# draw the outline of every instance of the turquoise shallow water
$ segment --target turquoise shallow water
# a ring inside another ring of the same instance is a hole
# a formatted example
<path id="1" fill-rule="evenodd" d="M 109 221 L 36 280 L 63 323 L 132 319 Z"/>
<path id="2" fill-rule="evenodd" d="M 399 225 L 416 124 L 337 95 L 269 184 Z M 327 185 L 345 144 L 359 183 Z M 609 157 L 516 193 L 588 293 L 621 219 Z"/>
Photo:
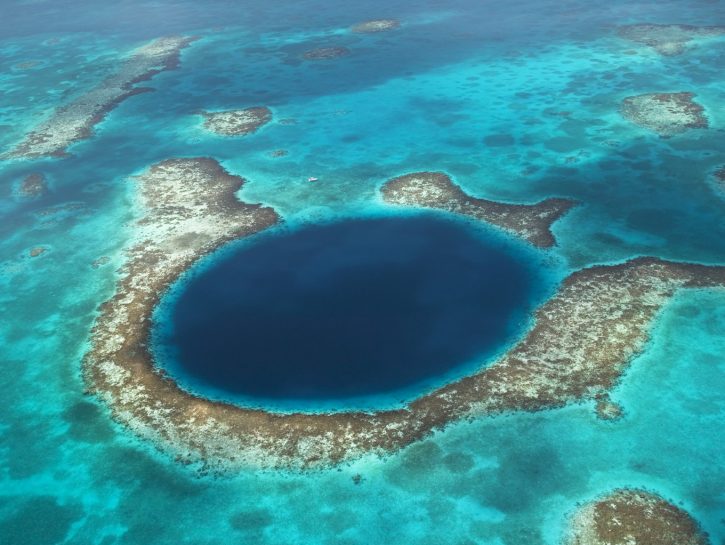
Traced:
<path id="1" fill-rule="evenodd" d="M 558 279 L 583 266 L 646 255 L 711 263 L 725 263 L 725 201 L 706 179 L 709 171 L 725 162 L 725 84 L 722 79 L 725 40 L 714 40 L 671 59 L 615 37 L 615 25 L 637 22 L 725 24 L 723 1 L 608 2 L 512 1 L 502 5 L 460 0 L 415 5 L 408 2 L 285 2 L 258 4 L 125 1 L 98 7 L 84 2 L 4 2 L 0 34 L 0 153 L 8 150 L 56 105 L 72 99 L 111 72 L 118 59 L 153 37 L 173 33 L 202 35 L 183 55 L 180 69 L 159 75 L 149 84 L 158 90 L 126 100 L 97 127 L 95 137 L 71 147 L 71 158 L 0 162 L 0 400 L 0 541 L 13 544 L 272 543 L 556 544 L 567 516 L 577 503 L 619 485 L 646 486 L 683 505 L 704 525 L 715 545 L 725 542 L 724 405 L 725 293 L 714 290 L 681 294 L 666 307 L 645 353 L 638 357 L 612 397 L 626 408 L 623 421 L 599 422 L 589 404 L 532 415 L 512 415 L 456 425 L 383 460 L 365 459 L 343 468 L 306 475 L 248 471 L 227 479 L 199 475 L 168 460 L 112 423 L 104 407 L 84 394 L 79 367 L 97 305 L 110 296 L 133 214 L 129 176 L 169 156 L 211 156 L 248 181 L 240 197 L 274 206 L 290 224 L 372 214 L 381 208 L 377 190 L 386 179 L 409 171 L 444 170 L 473 195 L 529 203 L 552 195 L 576 199 L 582 204 L 554 226 L 560 245 L 547 254 Z M 626 122 L 616 113 L 621 98 L 650 91 L 696 91 L 712 128 L 664 140 Z M 222 139 L 202 131 L 198 110 L 269 105 L 276 120 L 256 134 L 240 139 Z M 352 23 L 376 17 L 399 17 L 404 27 L 393 33 L 360 37 L 344 31 Z M 351 48 L 350 57 L 315 65 L 298 61 L 301 50 L 330 43 Z M 51 192 L 36 200 L 19 199 L 15 188 L 25 174 L 38 171 L 47 175 Z M 49 251 L 31 260 L 27 252 L 38 245 Z M 268 152 L 286 148 L 287 157 L 272 159 Z M 111 257 L 107 266 L 91 267 L 100 256 Z M 25 61 L 39 61 L 33 68 L 17 68 Z"/>

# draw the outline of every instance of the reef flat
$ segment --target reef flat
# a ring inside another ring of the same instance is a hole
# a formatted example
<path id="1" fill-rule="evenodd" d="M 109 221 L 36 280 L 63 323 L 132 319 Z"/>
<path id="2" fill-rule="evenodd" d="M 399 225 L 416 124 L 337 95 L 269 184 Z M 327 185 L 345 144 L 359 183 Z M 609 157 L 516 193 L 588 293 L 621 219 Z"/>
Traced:
<path id="1" fill-rule="evenodd" d="M 243 180 L 227 173 L 212 159 L 173 159 L 159 163 L 137 178 L 140 216 L 114 296 L 102 306 L 91 336 L 91 348 L 84 361 L 84 375 L 89 388 L 109 405 L 115 418 L 139 435 L 154 442 L 163 451 L 186 463 L 192 463 L 221 472 L 250 467 L 299 469 L 332 465 L 368 453 L 384 454 L 395 451 L 456 420 L 511 411 L 537 411 L 600 398 L 616 384 L 632 358 L 644 348 L 652 320 L 679 288 L 725 286 L 725 268 L 669 262 L 653 258 L 640 258 L 618 265 L 593 267 L 573 273 L 563 283 L 557 294 L 536 311 L 534 327 L 503 357 L 475 373 L 424 395 L 400 409 L 375 412 L 301 413 L 275 413 L 205 399 L 179 388 L 176 383 L 157 369 L 149 345 L 152 315 L 162 293 L 197 260 L 230 240 L 262 230 L 280 219 L 272 209 L 240 202 L 233 197 Z"/>
<path id="2" fill-rule="evenodd" d="M 673 56 L 682 54 L 693 40 L 725 35 L 725 27 L 719 26 L 698 26 L 674 24 L 635 24 L 621 27 L 618 31 L 618 35 L 625 39 L 651 47 L 663 56 Z"/>
<path id="3" fill-rule="evenodd" d="M 570 532 L 565 541 L 565 545 L 707 545 L 709 541 L 706 535 L 702 533 L 698 524 L 688 513 L 655 494 L 635 489 L 618 489 L 594 502 L 584 505 L 574 514 L 570 526 Z"/>
<path id="4" fill-rule="evenodd" d="M 103 119 L 105 115 L 128 97 L 152 90 L 147 87 L 134 87 L 134 84 L 150 79 L 160 72 L 173 69 L 178 66 L 181 51 L 197 38 L 191 37 L 165 37 L 156 40 L 134 51 L 131 57 L 121 63 L 117 71 L 98 85 L 68 104 L 57 108 L 50 118 L 43 122 L 28 134 L 23 142 L 10 152 L 6 157 L 33 158 L 48 156 L 64 156 L 70 144 L 91 137 L 93 127 Z"/>
<path id="5" fill-rule="evenodd" d="M 418 172 L 404 175 L 390 180 L 383 186 L 381 191 L 384 200 L 389 203 L 410 206 L 433 208 L 463 215 L 495 225 L 518 236 L 539 247 L 553 247 L 556 242 L 550 226 L 576 204 L 572 200 L 551 198 L 535 204 L 511 204 L 471 197 L 455 184 L 447 174 L 440 172 Z"/>
<path id="6" fill-rule="evenodd" d="M 400 27 L 400 22 L 393 19 L 381 19 L 377 20 L 372 20 L 356 24 L 351 27 L 352 32 L 359 33 L 374 33 L 383 32 L 396 29 Z"/>
<path id="7" fill-rule="evenodd" d="M 670 137 L 687 131 L 691 129 L 708 128 L 709 122 L 705 115 L 703 106 L 694 101 L 695 94 L 691 92 L 680 92 L 678 93 L 654 93 L 628 97 L 623 100 L 621 110 L 622 116 L 639 126 L 655 132 L 663 137 Z"/>
<path id="8" fill-rule="evenodd" d="M 272 117 L 272 113 L 270 109 L 265 107 L 254 107 L 250 108 L 215 112 L 202 112 L 201 114 L 204 118 L 204 128 L 219 135 L 228 136 L 241 136 L 252 133 L 271 121 Z"/>

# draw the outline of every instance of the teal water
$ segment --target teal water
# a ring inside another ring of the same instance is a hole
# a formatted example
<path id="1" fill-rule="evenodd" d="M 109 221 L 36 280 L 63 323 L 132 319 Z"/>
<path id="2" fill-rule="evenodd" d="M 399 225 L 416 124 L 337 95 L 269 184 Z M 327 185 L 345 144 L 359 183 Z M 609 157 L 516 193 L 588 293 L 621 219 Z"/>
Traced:
<path id="1" fill-rule="evenodd" d="M 725 542 L 724 405 L 725 293 L 715 290 L 682 294 L 665 308 L 649 344 L 612 396 L 626 408 L 623 421 L 598 422 L 589 404 L 532 415 L 513 415 L 460 424 L 385 459 L 367 458 L 343 468 L 309 474 L 243 472 L 228 479 L 200 476 L 166 458 L 113 423 L 104 407 L 85 394 L 79 367 L 98 304 L 110 296 L 134 214 L 128 177 L 167 157 L 209 155 L 248 180 L 240 197 L 274 206 L 291 225 L 373 214 L 382 207 L 377 190 L 386 179 L 410 171 L 445 170 L 472 195 L 528 203 L 550 196 L 570 197 L 582 203 L 553 227 L 560 245 L 546 254 L 557 279 L 582 266 L 646 255 L 710 263 L 725 263 L 725 201 L 707 180 L 708 172 L 725 162 L 723 65 L 725 40 L 712 40 L 671 59 L 615 37 L 615 25 L 639 22 L 725 24 L 723 1 L 608 2 L 517 0 L 498 5 L 471 1 L 330 3 L 316 1 L 264 3 L 125 1 L 101 6 L 84 1 L 20 2 L 4 0 L 0 24 L 0 153 L 8 150 L 56 105 L 73 99 L 113 70 L 117 59 L 152 38 L 172 32 L 204 36 L 183 53 L 180 69 L 159 75 L 149 84 L 158 90 L 126 100 L 96 127 L 96 136 L 71 147 L 71 158 L 0 162 L 0 400 L 0 542 L 13 544 L 272 543 L 557 544 L 574 505 L 616 485 L 647 486 L 684 505 L 704 526 L 715 545 Z M 624 121 L 616 111 L 622 98 L 643 92 L 695 90 L 712 127 L 664 140 Z M 231 140 L 204 133 L 197 110 L 269 105 L 275 121 L 252 136 Z M 364 37 L 344 30 L 354 22 L 377 17 L 398 17 L 404 24 L 397 32 Z M 51 192 L 36 200 L 19 199 L 15 187 L 26 173 L 40 171 L 48 177 Z M 350 57 L 324 63 L 300 63 L 300 51 L 330 43 L 351 48 Z M 30 248 L 47 247 L 43 256 L 28 258 Z M 93 269 L 92 262 L 110 256 L 110 263 Z M 283 159 L 268 155 L 275 149 L 289 150 Z M 16 68 L 24 61 L 39 61 L 30 69 Z"/>

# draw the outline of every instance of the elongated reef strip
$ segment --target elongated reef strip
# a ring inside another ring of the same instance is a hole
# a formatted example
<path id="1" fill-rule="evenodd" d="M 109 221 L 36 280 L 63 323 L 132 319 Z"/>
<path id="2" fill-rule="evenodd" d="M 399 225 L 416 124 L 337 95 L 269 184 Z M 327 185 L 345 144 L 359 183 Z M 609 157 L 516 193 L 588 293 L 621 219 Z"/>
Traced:
<path id="1" fill-rule="evenodd" d="M 680 92 L 678 93 L 654 93 L 628 97 L 623 100 L 621 108 L 621 113 L 625 118 L 639 126 L 655 132 L 665 138 L 673 136 L 692 129 L 709 128 L 708 118 L 704 115 L 704 107 L 694 101 L 695 94 L 690 92 Z"/>
<path id="2" fill-rule="evenodd" d="M 418 172 L 404 175 L 390 180 L 382 188 L 383 200 L 393 204 L 432 208 L 463 215 L 495 225 L 518 236 L 539 247 L 553 247 L 556 242 L 551 230 L 551 225 L 577 203 L 568 199 L 551 198 L 535 204 L 511 204 L 471 197 L 455 184 L 447 174 L 440 172 Z"/>
<path id="3" fill-rule="evenodd" d="M 579 508 L 574 515 L 570 523 L 569 533 L 565 540 L 565 545 L 708 545 L 709 541 L 696 522 L 688 513 L 657 495 L 646 491 L 634 489 L 617 489 L 603 497 Z"/>
<path id="4" fill-rule="evenodd" d="M 39 125 L 13 150 L 9 153 L 9 157 L 36 158 L 46 156 L 63 156 L 70 145 L 77 141 L 89 138 L 92 134 L 93 127 L 103 119 L 105 115 L 128 97 L 153 90 L 147 87 L 134 87 L 136 83 L 150 79 L 160 72 L 173 69 L 178 66 L 181 51 L 197 38 L 191 37 L 164 37 L 156 40 L 134 51 L 131 57 L 121 63 L 117 71 L 99 84 L 68 104 L 57 108 L 50 118 Z"/>
<path id="5" fill-rule="evenodd" d="M 660 54 L 666 56 L 673 56 L 681 54 L 686 50 L 693 40 L 715 37 L 725 35 L 725 26 L 698 26 L 674 24 L 633 24 L 618 28 L 618 35 L 625 39 L 651 47 Z"/>
<path id="6" fill-rule="evenodd" d="M 535 312 L 535 325 L 507 354 L 473 374 L 424 395 L 400 409 L 375 412 L 301 413 L 275 413 L 208 400 L 183 390 L 156 368 L 149 346 L 152 314 L 163 292 L 198 259 L 231 240 L 265 229 L 279 220 L 272 209 L 240 202 L 233 197 L 243 180 L 227 173 L 212 159 L 172 159 L 155 165 L 136 179 L 140 215 L 113 298 L 103 304 L 91 335 L 91 348 L 84 361 L 84 375 L 89 388 L 109 405 L 115 418 L 137 434 L 154 442 L 160 449 L 185 463 L 195 463 L 220 472 L 249 467 L 302 469 L 325 467 L 369 453 L 385 454 L 401 448 L 458 419 L 515 411 L 536 411 L 599 398 L 616 384 L 634 356 L 644 348 L 652 320 L 679 288 L 725 286 L 725 267 L 675 263 L 644 257 L 618 265 L 593 267 L 575 272 L 564 281 L 557 294 Z"/>
<path id="7" fill-rule="evenodd" d="M 265 107 L 253 107 L 244 109 L 213 112 L 201 112 L 204 119 L 204 127 L 208 130 L 223 136 L 241 136 L 252 133 L 271 121 L 272 117 L 272 111 Z"/>

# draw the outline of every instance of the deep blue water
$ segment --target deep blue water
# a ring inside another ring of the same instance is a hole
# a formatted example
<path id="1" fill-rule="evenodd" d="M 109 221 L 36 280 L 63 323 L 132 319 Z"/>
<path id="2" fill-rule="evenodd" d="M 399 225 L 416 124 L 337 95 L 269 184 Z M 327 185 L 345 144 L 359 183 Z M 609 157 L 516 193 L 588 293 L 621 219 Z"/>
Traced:
<path id="1" fill-rule="evenodd" d="M 172 316 L 173 333 L 161 342 L 177 354 L 177 371 L 222 391 L 251 397 L 301 399 L 336 399 L 394 391 L 446 373 L 504 344 L 521 326 L 537 284 L 537 274 L 510 248 L 488 241 L 466 224 L 427 216 L 345 220 L 262 237 L 218 261 L 187 283 L 175 300 Z"/>

